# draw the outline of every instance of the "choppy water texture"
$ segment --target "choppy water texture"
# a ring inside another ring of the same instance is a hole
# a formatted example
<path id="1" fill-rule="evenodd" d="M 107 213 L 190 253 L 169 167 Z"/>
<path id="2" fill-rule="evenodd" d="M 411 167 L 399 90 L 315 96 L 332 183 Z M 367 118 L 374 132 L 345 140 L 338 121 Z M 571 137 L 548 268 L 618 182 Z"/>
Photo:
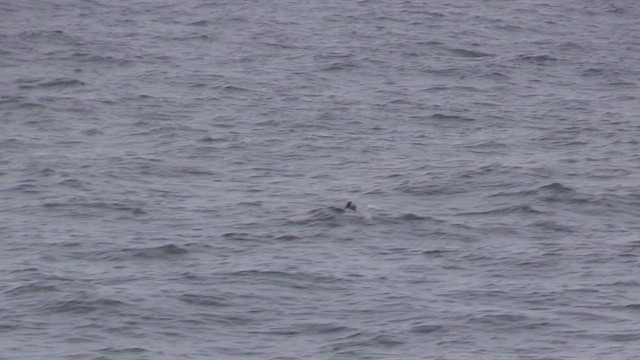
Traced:
<path id="1" fill-rule="evenodd" d="M 0 358 L 14 359 L 634 359 L 640 351 L 640 88 L 640 5 L 635 1 L 391 1 L 178 1 L 0 1 Z M 358 203 L 358 212 L 342 210 L 348 199 Z"/>

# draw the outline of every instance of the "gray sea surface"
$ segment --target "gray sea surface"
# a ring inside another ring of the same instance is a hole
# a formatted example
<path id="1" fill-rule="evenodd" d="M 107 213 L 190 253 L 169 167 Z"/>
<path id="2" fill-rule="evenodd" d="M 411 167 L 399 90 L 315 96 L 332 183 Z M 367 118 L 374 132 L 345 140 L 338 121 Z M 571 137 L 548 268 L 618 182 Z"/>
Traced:
<path id="1" fill-rule="evenodd" d="M 0 359 L 489 359 L 637 359 L 640 349 L 640 5 L 636 0 L 499 0 L 422 1 L 414 0 L 248 1 L 0 0 Z M 358 205 L 356 212 L 344 208 L 349 199 Z"/>

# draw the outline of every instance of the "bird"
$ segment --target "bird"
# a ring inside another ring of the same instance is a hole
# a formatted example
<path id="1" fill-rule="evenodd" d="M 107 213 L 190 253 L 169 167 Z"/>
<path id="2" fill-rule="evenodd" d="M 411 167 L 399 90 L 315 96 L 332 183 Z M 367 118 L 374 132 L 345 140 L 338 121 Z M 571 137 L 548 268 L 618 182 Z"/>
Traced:
<path id="1" fill-rule="evenodd" d="M 357 210 L 357 207 L 353 201 L 348 201 L 345 207 L 345 209 L 349 209 L 355 211 Z"/>

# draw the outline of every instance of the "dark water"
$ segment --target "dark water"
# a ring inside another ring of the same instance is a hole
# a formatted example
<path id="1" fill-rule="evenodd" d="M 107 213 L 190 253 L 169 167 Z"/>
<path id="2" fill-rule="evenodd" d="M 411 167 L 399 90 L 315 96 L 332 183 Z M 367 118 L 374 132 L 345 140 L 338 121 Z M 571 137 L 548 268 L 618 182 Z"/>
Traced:
<path id="1" fill-rule="evenodd" d="M 173 1 L 0 1 L 0 359 L 634 359 L 640 351 L 640 33 L 640 5 L 634 0 L 607 1 Z M 349 199 L 358 203 L 358 212 L 341 210 Z"/>

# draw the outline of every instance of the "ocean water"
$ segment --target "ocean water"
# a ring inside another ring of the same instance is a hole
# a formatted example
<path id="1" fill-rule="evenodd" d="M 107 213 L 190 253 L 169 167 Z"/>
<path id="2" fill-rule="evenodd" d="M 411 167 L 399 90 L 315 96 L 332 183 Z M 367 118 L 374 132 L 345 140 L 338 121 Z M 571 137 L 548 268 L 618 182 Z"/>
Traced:
<path id="1" fill-rule="evenodd" d="M 0 0 L 0 359 L 636 359 L 640 350 L 640 4 L 634 0 L 288 1 L 209 1 Z M 348 200 L 356 201 L 357 211 L 343 210 Z"/>

